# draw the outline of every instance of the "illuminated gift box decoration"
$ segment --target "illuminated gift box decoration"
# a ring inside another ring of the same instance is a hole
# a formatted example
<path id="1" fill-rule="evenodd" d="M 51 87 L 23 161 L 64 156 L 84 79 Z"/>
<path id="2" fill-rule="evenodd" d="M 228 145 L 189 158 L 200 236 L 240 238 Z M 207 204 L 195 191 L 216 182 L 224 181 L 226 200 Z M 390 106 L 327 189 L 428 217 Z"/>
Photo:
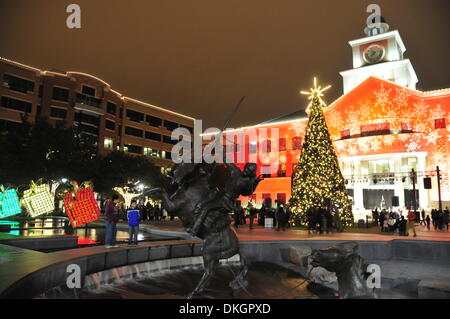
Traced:
<path id="1" fill-rule="evenodd" d="M 28 212 L 31 217 L 35 217 L 53 212 L 55 208 L 55 201 L 54 197 L 51 193 L 48 185 L 44 184 L 36 185 L 32 180 L 30 189 L 24 191 L 23 199 L 26 208 Z"/>
<path id="2" fill-rule="evenodd" d="M 66 194 L 64 201 L 64 207 L 73 227 L 77 227 L 85 224 L 91 222 L 98 220 L 100 217 L 100 209 L 96 200 L 94 194 L 92 187 L 88 187 L 80 189 L 79 190 L 75 182 L 74 184 L 74 191 L 70 193 Z"/>
<path id="3" fill-rule="evenodd" d="M 16 189 L 12 188 L 5 190 L 3 186 L 4 185 L 0 185 L 0 218 L 3 218 L 19 214 L 22 212 L 17 191 Z"/>

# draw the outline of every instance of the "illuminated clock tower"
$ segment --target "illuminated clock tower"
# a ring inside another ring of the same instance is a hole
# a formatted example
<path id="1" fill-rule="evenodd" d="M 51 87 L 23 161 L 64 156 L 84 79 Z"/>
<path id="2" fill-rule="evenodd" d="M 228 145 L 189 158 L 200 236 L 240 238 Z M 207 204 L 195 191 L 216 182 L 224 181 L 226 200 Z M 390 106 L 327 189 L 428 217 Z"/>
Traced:
<path id="1" fill-rule="evenodd" d="M 402 86 L 415 89 L 418 79 L 411 63 L 409 59 L 404 59 L 404 54 L 406 49 L 398 31 L 389 31 L 389 26 L 381 16 L 381 22 L 378 27 L 366 27 L 364 31 L 366 37 L 348 42 L 352 48 L 353 56 L 353 69 L 347 70 L 340 73 L 343 78 L 344 95 L 346 94 L 370 76 L 374 76 L 382 79 L 391 81 Z"/>

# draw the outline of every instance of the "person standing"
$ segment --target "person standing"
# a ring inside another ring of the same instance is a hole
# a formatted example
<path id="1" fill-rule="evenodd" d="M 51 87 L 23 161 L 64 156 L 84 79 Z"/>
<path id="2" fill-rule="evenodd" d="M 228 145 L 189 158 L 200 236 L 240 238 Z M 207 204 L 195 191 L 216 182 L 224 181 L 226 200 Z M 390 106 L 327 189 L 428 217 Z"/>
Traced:
<path id="1" fill-rule="evenodd" d="M 429 231 L 430 229 L 431 220 L 429 215 L 427 215 L 425 219 L 427 228 Z"/>
<path id="2" fill-rule="evenodd" d="M 254 219 L 256 214 L 256 210 L 253 205 L 253 204 L 249 202 L 248 206 L 249 216 L 249 229 L 253 229 L 253 228 Z"/>
<path id="3" fill-rule="evenodd" d="M 127 212 L 127 216 L 129 229 L 129 238 L 128 245 L 138 245 L 137 239 L 139 228 L 139 219 L 140 215 L 139 210 L 135 207 L 137 207 L 137 203 L 134 199 L 131 203 L 130 208 Z"/>
<path id="4" fill-rule="evenodd" d="M 119 219 L 119 197 L 115 193 L 112 197 L 112 200 L 108 201 L 105 208 L 106 235 L 105 242 L 105 247 L 107 248 L 120 247 L 116 243 L 117 226 L 116 225 Z"/>
<path id="5" fill-rule="evenodd" d="M 333 217 L 331 213 L 331 209 L 326 209 L 325 213 L 326 219 L 326 233 L 332 232 L 333 224 Z"/>
<path id="6" fill-rule="evenodd" d="M 450 212 L 447 206 L 445 210 L 444 209 L 443 220 L 443 224 L 445 227 L 448 232 L 448 227 L 450 215 Z"/>
<path id="7" fill-rule="evenodd" d="M 278 204 L 278 205 L 277 209 L 275 213 L 275 217 L 277 221 L 277 230 L 278 232 L 281 228 L 284 232 L 285 230 L 285 212 L 283 208 L 283 204 Z"/>
<path id="8" fill-rule="evenodd" d="M 235 207 L 233 211 L 234 227 L 237 229 L 240 223 L 239 211 L 238 207 Z"/>
<path id="9" fill-rule="evenodd" d="M 416 237 L 417 236 L 416 232 L 415 227 L 416 214 L 412 211 L 409 211 L 407 218 L 408 218 L 408 234 L 410 229 L 411 230 L 412 229 L 414 235 L 412 236 Z"/>

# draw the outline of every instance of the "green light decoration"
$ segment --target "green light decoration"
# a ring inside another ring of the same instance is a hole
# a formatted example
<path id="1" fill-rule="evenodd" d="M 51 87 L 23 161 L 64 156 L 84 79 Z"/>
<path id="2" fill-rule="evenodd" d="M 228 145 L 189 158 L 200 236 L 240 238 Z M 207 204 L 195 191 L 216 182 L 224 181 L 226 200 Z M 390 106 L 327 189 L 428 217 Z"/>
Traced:
<path id="1" fill-rule="evenodd" d="M 326 206 L 326 199 L 330 200 L 336 214 L 335 219 L 336 226 L 339 230 L 343 226 L 351 226 L 353 222 L 353 217 L 347 191 L 345 185 L 345 181 L 339 167 L 338 161 L 324 117 L 322 108 L 326 106 L 321 98 L 323 94 L 330 86 L 323 88 L 317 86 L 316 80 L 314 77 L 314 87 L 308 92 L 300 92 L 309 95 L 310 102 L 307 110 L 309 113 L 309 119 L 297 169 L 294 173 L 291 199 L 292 221 L 299 226 L 298 223 L 304 224 L 307 222 L 306 213 L 309 208 Z"/>
<path id="2" fill-rule="evenodd" d="M 22 212 L 16 188 L 9 188 L 5 190 L 4 186 L 0 184 L 0 218 L 5 218 L 11 216 L 20 214 Z"/>
<path id="3" fill-rule="evenodd" d="M 28 213 L 32 217 L 36 217 L 41 215 L 48 214 L 53 212 L 55 208 L 55 201 L 54 197 L 51 193 L 48 185 L 45 184 L 37 185 L 32 181 L 29 189 L 24 191 L 23 200 Z"/>

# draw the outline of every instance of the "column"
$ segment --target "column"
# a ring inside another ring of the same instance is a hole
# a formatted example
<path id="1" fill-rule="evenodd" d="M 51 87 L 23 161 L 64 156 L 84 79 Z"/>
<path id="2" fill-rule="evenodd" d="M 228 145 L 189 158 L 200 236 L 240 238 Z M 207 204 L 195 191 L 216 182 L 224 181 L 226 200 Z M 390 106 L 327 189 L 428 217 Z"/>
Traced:
<path id="1" fill-rule="evenodd" d="M 404 183 L 402 181 L 402 177 L 397 177 L 396 179 L 395 177 L 394 192 L 395 196 L 399 196 L 399 208 L 402 209 L 405 207 Z M 402 171 L 402 158 L 396 158 L 394 164 L 394 168 L 395 166 L 394 172 L 399 173 L 403 172 Z"/>
<path id="2" fill-rule="evenodd" d="M 419 192 L 419 197 L 420 209 L 425 209 L 429 208 L 430 203 L 429 202 L 429 192 L 424 187 L 423 178 L 426 176 L 421 176 L 424 174 L 422 173 L 426 171 L 426 154 L 418 156 L 418 169 L 417 169 L 419 173 L 417 179 L 417 185 Z"/>
<path id="3" fill-rule="evenodd" d="M 363 183 L 361 182 L 355 182 L 354 185 L 354 200 L 355 204 L 354 208 L 357 210 L 364 210 L 363 195 Z M 354 173 L 359 179 L 361 176 L 361 164 L 359 159 L 355 161 L 354 162 L 354 166 L 355 168 Z"/>

